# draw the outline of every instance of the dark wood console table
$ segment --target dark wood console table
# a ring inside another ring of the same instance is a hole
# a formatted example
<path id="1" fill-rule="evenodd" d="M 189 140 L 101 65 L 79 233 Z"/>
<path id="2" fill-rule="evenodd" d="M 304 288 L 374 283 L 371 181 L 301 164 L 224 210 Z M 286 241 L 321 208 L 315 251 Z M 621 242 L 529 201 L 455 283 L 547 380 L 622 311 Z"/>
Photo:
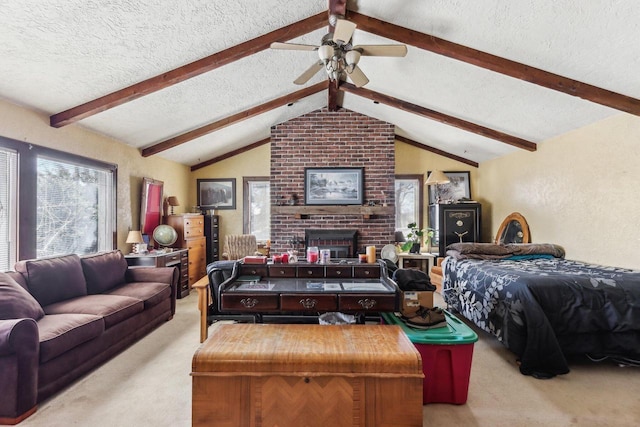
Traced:
<path id="1" fill-rule="evenodd" d="M 208 276 L 192 286 L 199 292 L 199 306 L 201 313 L 201 343 L 206 337 L 208 305 L 219 298 L 219 314 L 242 313 L 255 316 L 255 321 L 260 322 L 267 316 L 308 316 L 328 312 L 335 312 L 368 314 L 398 310 L 398 287 L 388 276 L 386 266 L 383 262 L 372 264 L 361 264 L 356 260 L 348 259 L 325 264 L 312 264 L 304 262 L 292 264 L 244 264 L 240 261 L 235 265 L 232 276 L 219 286 L 219 295 L 211 297 Z"/>

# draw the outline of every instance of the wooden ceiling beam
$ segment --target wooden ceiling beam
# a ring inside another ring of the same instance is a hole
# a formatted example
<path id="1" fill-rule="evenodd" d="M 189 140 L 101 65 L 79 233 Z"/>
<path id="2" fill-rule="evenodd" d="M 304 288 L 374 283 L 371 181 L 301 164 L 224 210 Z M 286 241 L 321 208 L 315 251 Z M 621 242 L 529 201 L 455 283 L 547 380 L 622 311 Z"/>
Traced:
<path id="1" fill-rule="evenodd" d="M 190 170 L 193 171 L 200 169 L 226 159 L 243 153 L 268 143 L 272 140 L 269 137 L 230 152 L 203 162 L 199 163 L 195 165 L 191 166 Z"/>
<path id="2" fill-rule="evenodd" d="M 444 157 L 464 163 L 476 168 L 479 167 L 479 163 L 444 151 L 438 149 L 418 142 L 402 136 L 396 134 L 395 139 L 402 142 L 415 147 L 431 152 Z"/>
<path id="3" fill-rule="evenodd" d="M 383 103 L 392 107 L 425 117 L 442 123 L 451 126 L 489 138 L 529 151 L 536 151 L 537 147 L 535 143 L 492 129 L 458 118 L 451 116 L 383 94 L 364 88 L 358 88 L 354 85 L 349 83 L 342 83 L 338 89 L 379 102 Z"/>
<path id="4" fill-rule="evenodd" d="M 349 11 L 349 20 L 357 24 L 359 30 L 368 32 L 468 63 L 541 86 L 635 115 L 640 115 L 640 99 L 634 98 L 584 83 L 513 61 L 413 30 L 392 24 L 351 11 Z"/>
<path id="5" fill-rule="evenodd" d="M 327 12 L 324 11 L 308 18 L 258 37 L 185 65 L 80 105 L 50 116 L 50 126 L 59 128 L 147 95 L 228 64 L 269 48 L 272 42 L 291 40 L 315 30 L 321 28 L 327 24 Z"/>
<path id="6" fill-rule="evenodd" d="M 307 87 L 275 99 L 260 105 L 203 126 L 172 138 L 166 140 L 143 149 L 141 153 L 143 157 L 147 157 L 177 146 L 215 131 L 282 106 L 294 102 L 323 90 L 327 89 L 327 80 Z"/>

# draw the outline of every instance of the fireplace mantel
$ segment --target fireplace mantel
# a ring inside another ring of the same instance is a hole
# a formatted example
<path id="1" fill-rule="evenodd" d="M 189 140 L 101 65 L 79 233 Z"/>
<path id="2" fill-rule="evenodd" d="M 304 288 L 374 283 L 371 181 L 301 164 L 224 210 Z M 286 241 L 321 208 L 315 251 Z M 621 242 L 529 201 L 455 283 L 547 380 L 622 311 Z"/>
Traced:
<path id="1" fill-rule="evenodd" d="M 271 206 L 271 213 L 276 214 L 293 215 L 297 219 L 305 218 L 311 215 L 361 215 L 364 219 L 368 219 L 372 216 L 377 215 L 393 215 L 395 210 L 393 206 L 371 206 L 349 205 L 325 205 L 321 206 Z"/>

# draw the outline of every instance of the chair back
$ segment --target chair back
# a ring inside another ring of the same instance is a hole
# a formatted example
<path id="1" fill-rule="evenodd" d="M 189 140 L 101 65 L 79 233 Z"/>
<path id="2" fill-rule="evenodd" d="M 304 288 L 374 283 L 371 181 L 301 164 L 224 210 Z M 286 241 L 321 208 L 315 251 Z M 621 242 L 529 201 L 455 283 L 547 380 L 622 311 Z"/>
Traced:
<path id="1" fill-rule="evenodd" d="M 241 259 L 246 256 L 257 255 L 258 251 L 257 241 L 255 235 L 247 234 L 241 235 L 225 235 L 222 258 L 228 260 L 234 260 Z"/>

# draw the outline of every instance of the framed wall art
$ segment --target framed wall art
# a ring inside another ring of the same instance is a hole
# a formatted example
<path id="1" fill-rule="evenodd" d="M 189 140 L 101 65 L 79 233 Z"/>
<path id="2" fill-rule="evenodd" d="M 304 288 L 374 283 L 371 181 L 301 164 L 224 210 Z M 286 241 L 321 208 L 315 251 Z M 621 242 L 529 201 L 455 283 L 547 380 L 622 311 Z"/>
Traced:
<path id="1" fill-rule="evenodd" d="M 363 204 L 364 196 L 364 168 L 357 168 L 338 167 L 334 168 L 305 168 L 305 205 L 359 205 Z"/>
<path id="2" fill-rule="evenodd" d="M 450 179 L 450 183 L 444 184 L 437 184 L 428 186 L 428 194 L 429 204 L 440 203 L 452 203 L 460 201 L 462 199 L 471 199 L 470 186 L 470 171 L 464 171 L 458 172 L 456 171 L 442 171 Z M 430 170 L 427 175 L 430 174 Z"/>
<path id="3" fill-rule="evenodd" d="M 197 179 L 197 202 L 201 209 L 236 209 L 236 178 L 224 178 L 220 179 Z"/>

